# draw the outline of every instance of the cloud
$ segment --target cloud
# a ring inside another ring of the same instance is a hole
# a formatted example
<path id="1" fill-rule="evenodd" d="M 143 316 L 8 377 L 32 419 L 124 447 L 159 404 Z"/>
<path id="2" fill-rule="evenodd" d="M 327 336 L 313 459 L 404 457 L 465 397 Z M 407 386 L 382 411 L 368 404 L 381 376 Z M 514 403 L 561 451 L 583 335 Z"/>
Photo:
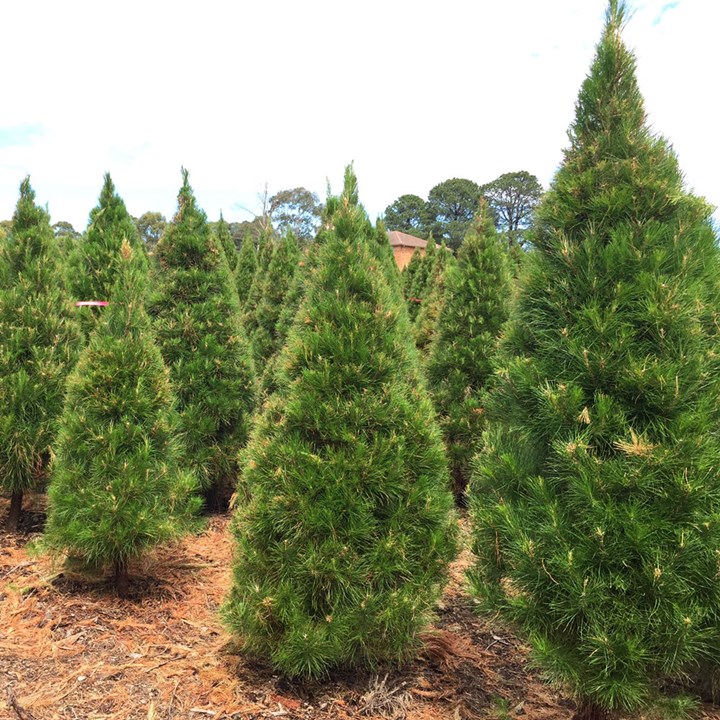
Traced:
<path id="1" fill-rule="evenodd" d="M 8 127 L 0 127 L 0 148 L 17 147 L 26 147 L 32 145 L 35 140 L 44 134 L 44 127 L 40 124 L 24 124 Z"/>
<path id="2" fill-rule="evenodd" d="M 673 1 L 664 3 L 659 12 L 652 21 L 652 25 L 655 26 L 659 25 L 668 11 L 676 8 L 680 5 L 680 0 L 673 0 Z"/>

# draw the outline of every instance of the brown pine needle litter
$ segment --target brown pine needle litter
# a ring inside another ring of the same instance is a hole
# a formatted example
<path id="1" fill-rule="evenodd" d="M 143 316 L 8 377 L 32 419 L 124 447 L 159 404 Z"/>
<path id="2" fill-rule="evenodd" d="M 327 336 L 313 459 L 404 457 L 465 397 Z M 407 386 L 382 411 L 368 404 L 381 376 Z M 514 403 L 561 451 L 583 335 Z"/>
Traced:
<path id="1" fill-rule="evenodd" d="M 243 655 L 221 625 L 217 612 L 229 587 L 232 549 L 227 516 L 212 516 L 204 533 L 158 551 L 131 570 L 130 598 L 121 601 L 103 578 L 76 577 L 46 558 L 30 554 L 26 545 L 37 537 L 42 523 L 36 521 L 27 533 L 15 535 L 0 533 L 0 720 L 258 720 L 262 718 L 337 720 L 393 717 L 409 720 L 448 720 L 497 717 L 498 704 L 519 710 L 518 717 L 549 719 L 571 718 L 574 705 L 527 671 L 527 651 L 510 633 L 477 616 L 464 588 L 464 571 L 473 559 L 466 550 L 451 569 L 451 579 L 438 610 L 437 622 L 423 637 L 423 647 L 417 660 L 404 668 L 380 668 L 376 672 L 338 673 L 323 682 L 292 682 L 277 676 L 269 667 Z M 41 516 L 43 497 L 32 497 L 25 507 Z M 7 512 L 8 501 L 0 498 L 0 522 Z"/>

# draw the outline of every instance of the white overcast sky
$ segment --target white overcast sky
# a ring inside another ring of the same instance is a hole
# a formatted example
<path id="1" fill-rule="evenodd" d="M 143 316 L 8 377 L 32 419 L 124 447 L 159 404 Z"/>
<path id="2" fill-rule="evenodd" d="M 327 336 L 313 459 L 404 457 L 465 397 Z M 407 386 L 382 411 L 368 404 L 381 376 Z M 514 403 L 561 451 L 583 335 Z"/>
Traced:
<path id="1" fill-rule="evenodd" d="M 181 166 L 188 168 L 197 199 L 211 219 L 249 220 L 241 205 L 259 211 L 258 192 L 304 186 L 324 197 L 327 181 L 339 190 L 344 166 L 354 160 L 362 201 L 373 219 L 402 193 L 425 196 L 435 184 L 455 176 L 485 183 L 508 171 L 528 170 L 547 186 L 560 162 L 579 87 L 588 71 L 603 24 L 606 0 L 442 0 L 366 0 L 361 4 L 336 0 L 192 1 L 128 0 L 120 4 L 94 0 L 3 2 L 3 37 L 0 49 L 3 106 L 0 112 L 0 219 L 11 218 L 22 178 L 29 173 L 40 203 L 47 203 L 54 221 L 66 220 L 83 230 L 108 170 L 132 215 L 155 209 L 170 217 L 175 209 Z M 628 0 L 632 15 L 623 36 L 637 54 L 639 80 L 653 129 L 673 142 L 689 188 L 720 206 L 720 143 L 717 126 L 717 29 L 720 23 L 719 0 Z"/>

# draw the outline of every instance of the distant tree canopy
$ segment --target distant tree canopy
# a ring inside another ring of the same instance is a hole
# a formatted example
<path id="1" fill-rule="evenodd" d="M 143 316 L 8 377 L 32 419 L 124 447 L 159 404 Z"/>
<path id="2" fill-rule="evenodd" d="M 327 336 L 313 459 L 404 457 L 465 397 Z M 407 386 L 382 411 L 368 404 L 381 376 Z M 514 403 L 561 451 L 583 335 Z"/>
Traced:
<path id="1" fill-rule="evenodd" d="M 77 239 L 81 237 L 80 233 L 76 231 L 71 223 L 66 221 L 59 221 L 52 225 L 52 228 L 55 238 L 64 238 Z"/>
<path id="2" fill-rule="evenodd" d="M 316 194 L 302 187 L 279 191 L 269 199 L 267 210 L 273 227 L 276 233 L 282 234 L 289 229 L 301 243 L 311 241 L 315 236 L 321 221 L 322 206 Z"/>
<path id="3" fill-rule="evenodd" d="M 524 171 L 505 173 L 490 183 L 481 186 L 481 190 L 495 216 L 498 229 L 506 233 L 511 247 L 524 244 L 524 233 L 531 225 L 533 212 L 539 203 L 543 193 L 543 189 L 536 176 Z"/>
<path id="4" fill-rule="evenodd" d="M 148 252 L 152 252 L 163 233 L 167 225 L 166 218 L 161 213 L 148 211 L 141 216 L 136 221 L 136 226 Z"/>
<path id="5" fill-rule="evenodd" d="M 522 247 L 526 242 L 526 232 L 531 225 L 533 212 L 543 194 L 543 189 L 536 176 L 524 171 L 503 174 L 490 183 L 479 185 L 470 179 L 456 178 L 448 179 L 434 186 L 429 192 L 427 201 L 416 195 L 410 194 L 401 195 L 385 209 L 384 221 L 388 229 L 402 231 L 427 240 L 431 235 L 437 241 L 444 240 L 454 251 L 460 246 L 474 218 L 481 197 L 485 198 L 494 217 L 496 228 L 504 234 L 510 248 Z"/>
<path id="6" fill-rule="evenodd" d="M 426 239 L 429 228 L 427 202 L 418 196 L 413 194 L 406 194 L 401 196 L 385 209 L 384 221 L 389 229 L 403 232 Z"/>

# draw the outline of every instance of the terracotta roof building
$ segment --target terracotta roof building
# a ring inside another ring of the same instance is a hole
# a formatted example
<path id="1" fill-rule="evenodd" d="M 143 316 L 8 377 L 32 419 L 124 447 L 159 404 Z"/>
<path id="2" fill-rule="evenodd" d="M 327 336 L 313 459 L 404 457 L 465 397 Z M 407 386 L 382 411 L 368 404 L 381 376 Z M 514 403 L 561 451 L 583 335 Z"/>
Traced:
<path id="1" fill-rule="evenodd" d="M 409 262 L 416 249 L 419 250 L 422 255 L 424 255 L 427 241 L 400 231 L 388 231 L 388 237 L 389 243 L 393 249 L 394 257 L 399 269 L 402 270 Z"/>

